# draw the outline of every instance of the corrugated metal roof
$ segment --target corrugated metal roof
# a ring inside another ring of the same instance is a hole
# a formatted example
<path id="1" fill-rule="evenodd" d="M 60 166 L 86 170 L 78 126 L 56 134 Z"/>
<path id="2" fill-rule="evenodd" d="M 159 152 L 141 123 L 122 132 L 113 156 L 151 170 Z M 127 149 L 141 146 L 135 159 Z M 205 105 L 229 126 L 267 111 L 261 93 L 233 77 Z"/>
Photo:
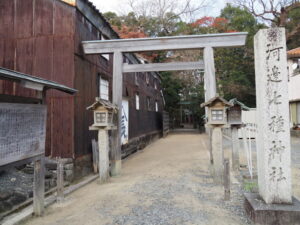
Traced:
<path id="1" fill-rule="evenodd" d="M 0 79 L 6 79 L 11 80 L 16 82 L 20 82 L 25 81 L 30 82 L 41 85 L 47 88 L 55 89 L 69 94 L 74 94 L 78 91 L 75 89 L 73 89 L 61 84 L 51 81 L 47 80 L 37 77 L 29 75 L 15 71 L 6 69 L 0 67 Z"/>
<path id="2" fill-rule="evenodd" d="M 235 98 L 232 99 L 228 102 L 231 103 L 233 105 L 240 105 L 243 110 L 248 111 L 252 109 L 248 107 L 243 103 L 239 101 Z"/>
<path id="3" fill-rule="evenodd" d="M 288 58 L 291 58 L 300 57 L 300 47 L 293 49 L 288 51 L 287 54 Z"/>

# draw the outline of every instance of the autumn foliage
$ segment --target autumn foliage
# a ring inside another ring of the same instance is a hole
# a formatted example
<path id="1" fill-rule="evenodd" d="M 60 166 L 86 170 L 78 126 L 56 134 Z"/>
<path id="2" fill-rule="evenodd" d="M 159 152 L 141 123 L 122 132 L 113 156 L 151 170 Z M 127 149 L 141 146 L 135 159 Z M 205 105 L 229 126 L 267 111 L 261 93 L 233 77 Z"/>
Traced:
<path id="1" fill-rule="evenodd" d="M 148 37 L 144 32 L 137 28 L 129 27 L 125 25 L 120 26 L 122 27 L 114 26 L 113 27 L 113 28 L 118 34 L 122 39 L 141 38 L 145 38 Z M 150 62 L 154 61 L 158 56 L 158 54 L 156 53 L 150 52 L 147 52 L 143 53 L 139 53 L 138 55 L 146 60 Z"/>
<path id="2" fill-rule="evenodd" d="M 148 36 L 142 31 L 137 28 L 127 27 L 129 26 L 123 25 L 121 27 L 115 26 L 113 26 L 113 28 L 119 35 L 122 39 L 135 38 L 144 38 Z"/>
<path id="3" fill-rule="evenodd" d="M 197 20 L 193 23 L 190 25 L 194 28 L 210 28 L 214 29 L 219 32 L 237 32 L 236 30 L 228 29 L 228 26 L 229 22 L 226 18 L 218 17 L 209 17 L 205 16 Z"/>

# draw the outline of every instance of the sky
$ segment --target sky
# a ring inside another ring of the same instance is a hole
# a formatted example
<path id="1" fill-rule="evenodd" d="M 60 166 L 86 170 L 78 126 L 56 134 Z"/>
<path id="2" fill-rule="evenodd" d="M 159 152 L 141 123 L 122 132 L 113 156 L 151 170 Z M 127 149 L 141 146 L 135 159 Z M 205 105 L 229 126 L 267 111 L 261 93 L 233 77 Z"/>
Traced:
<path id="1" fill-rule="evenodd" d="M 115 12 L 119 15 L 126 13 L 129 11 L 128 2 L 128 0 L 105 0 L 107 1 L 99 0 L 89 0 L 103 13 L 109 11 Z M 225 3 L 231 1 L 229 0 L 212 0 L 210 1 L 214 3 L 200 12 L 198 18 L 200 18 L 204 16 L 218 16 L 220 12 L 220 10 L 227 4 Z"/>

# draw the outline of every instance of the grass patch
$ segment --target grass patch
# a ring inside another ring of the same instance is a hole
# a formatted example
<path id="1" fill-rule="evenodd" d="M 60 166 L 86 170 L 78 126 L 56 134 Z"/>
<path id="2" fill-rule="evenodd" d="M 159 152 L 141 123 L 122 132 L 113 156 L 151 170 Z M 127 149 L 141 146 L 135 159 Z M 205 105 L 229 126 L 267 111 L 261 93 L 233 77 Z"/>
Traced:
<path id="1" fill-rule="evenodd" d="M 244 190 L 248 192 L 255 192 L 258 188 L 258 183 L 254 181 L 245 181 L 243 185 Z"/>

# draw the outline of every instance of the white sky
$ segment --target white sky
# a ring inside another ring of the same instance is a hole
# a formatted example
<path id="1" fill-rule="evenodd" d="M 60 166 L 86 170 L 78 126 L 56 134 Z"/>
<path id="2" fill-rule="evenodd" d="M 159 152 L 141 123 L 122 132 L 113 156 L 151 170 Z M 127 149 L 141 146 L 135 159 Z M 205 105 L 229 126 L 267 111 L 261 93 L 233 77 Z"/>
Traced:
<path id="1" fill-rule="evenodd" d="M 115 12 L 120 15 L 121 14 L 127 13 L 129 10 L 128 4 L 128 0 L 105 0 L 107 1 L 99 0 L 89 0 L 103 13 L 109 11 Z M 230 2 L 230 0 L 211 0 L 212 4 L 208 7 L 200 12 L 198 18 L 200 18 L 204 16 L 218 16 L 220 12 L 220 11 L 226 4 L 226 2 Z"/>

